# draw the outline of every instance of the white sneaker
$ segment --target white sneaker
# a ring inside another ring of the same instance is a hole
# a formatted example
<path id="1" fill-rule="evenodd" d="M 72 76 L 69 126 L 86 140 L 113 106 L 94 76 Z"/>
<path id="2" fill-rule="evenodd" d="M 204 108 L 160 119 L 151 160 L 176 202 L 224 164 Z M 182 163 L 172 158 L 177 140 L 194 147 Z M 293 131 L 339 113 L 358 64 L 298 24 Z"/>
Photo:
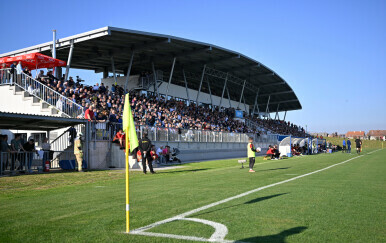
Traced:
<path id="1" fill-rule="evenodd" d="M 254 170 L 250 169 L 249 172 L 256 172 Z"/>

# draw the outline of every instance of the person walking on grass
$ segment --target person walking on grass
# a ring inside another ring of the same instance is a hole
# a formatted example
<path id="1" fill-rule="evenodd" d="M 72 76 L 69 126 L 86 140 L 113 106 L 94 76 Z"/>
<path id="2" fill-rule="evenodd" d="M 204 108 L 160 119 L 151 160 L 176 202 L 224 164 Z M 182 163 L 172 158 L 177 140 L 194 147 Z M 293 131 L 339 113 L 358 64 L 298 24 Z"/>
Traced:
<path id="1" fill-rule="evenodd" d="M 349 138 L 347 140 L 347 153 L 350 153 L 351 155 L 351 142 Z"/>
<path id="2" fill-rule="evenodd" d="M 346 152 L 346 142 L 344 138 L 343 140 L 342 149 L 342 153 Z"/>
<path id="3" fill-rule="evenodd" d="M 260 152 L 262 150 L 259 148 L 255 148 L 253 143 L 253 139 L 251 136 L 249 139 L 249 142 L 247 146 L 247 154 L 249 161 L 249 172 L 256 172 L 253 169 L 255 162 L 255 154 L 256 152 Z"/>

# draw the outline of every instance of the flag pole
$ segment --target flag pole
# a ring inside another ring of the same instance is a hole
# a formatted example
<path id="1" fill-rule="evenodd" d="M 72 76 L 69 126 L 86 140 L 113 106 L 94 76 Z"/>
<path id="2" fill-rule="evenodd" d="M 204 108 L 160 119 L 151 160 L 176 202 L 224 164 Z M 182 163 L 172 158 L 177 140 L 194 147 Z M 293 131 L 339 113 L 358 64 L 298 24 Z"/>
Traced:
<path id="1" fill-rule="evenodd" d="M 125 148 L 126 154 L 125 152 L 126 168 L 126 233 L 129 233 L 130 229 L 130 225 L 129 223 L 130 219 L 129 204 L 129 136 L 128 131 L 126 131 L 125 136 Z"/>
<path id="2" fill-rule="evenodd" d="M 125 94 L 125 102 L 123 114 L 123 122 L 122 120 L 123 129 L 125 132 L 125 149 L 126 175 L 126 229 L 126 233 L 129 233 L 130 229 L 129 224 L 129 215 L 130 217 L 129 208 L 129 165 L 129 153 L 138 147 L 138 140 L 134 121 L 133 116 L 131 111 L 131 107 L 129 101 L 129 94 Z"/>

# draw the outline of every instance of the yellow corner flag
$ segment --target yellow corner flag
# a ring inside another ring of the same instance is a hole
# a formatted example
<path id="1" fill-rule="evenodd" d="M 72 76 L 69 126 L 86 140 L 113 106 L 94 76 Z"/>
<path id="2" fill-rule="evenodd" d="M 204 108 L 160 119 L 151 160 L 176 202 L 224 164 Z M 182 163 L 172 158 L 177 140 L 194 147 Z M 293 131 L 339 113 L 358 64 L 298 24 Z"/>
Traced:
<path id="1" fill-rule="evenodd" d="M 123 115 L 123 130 L 125 133 L 125 146 L 126 152 L 125 156 L 126 160 L 126 231 L 128 234 L 130 230 L 129 223 L 129 215 L 130 217 L 129 210 L 129 153 L 138 147 L 138 140 L 131 108 L 129 98 L 129 94 L 126 94 L 125 99 Z"/>

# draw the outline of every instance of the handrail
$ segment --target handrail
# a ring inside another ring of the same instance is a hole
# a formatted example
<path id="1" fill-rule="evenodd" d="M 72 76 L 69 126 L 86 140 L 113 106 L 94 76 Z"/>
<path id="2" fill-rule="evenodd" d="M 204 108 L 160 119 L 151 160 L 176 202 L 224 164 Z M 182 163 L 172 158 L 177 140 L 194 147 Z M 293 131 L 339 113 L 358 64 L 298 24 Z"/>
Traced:
<path id="1" fill-rule="evenodd" d="M 11 83 L 16 85 L 27 92 L 31 95 L 50 105 L 54 107 L 65 114 L 70 117 L 79 118 L 83 118 L 84 114 L 84 108 L 75 102 L 64 96 L 46 85 L 26 74 L 22 72 L 21 74 L 16 74 L 16 69 L 13 74 L 10 74 Z M 5 69 L 0 69 L 0 71 L 5 71 L 9 73 L 9 68 Z"/>

